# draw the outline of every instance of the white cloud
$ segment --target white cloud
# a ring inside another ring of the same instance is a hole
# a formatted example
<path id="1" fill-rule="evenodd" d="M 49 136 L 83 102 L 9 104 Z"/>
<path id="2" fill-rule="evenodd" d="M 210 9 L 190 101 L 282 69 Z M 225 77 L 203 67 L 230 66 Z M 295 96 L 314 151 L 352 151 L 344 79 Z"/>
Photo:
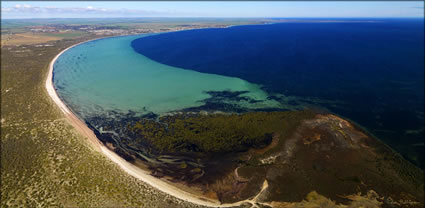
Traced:
<path id="1" fill-rule="evenodd" d="M 129 16 L 148 16 L 163 15 L 176 14 L 175 12 L 163 11 L 144 10 L 136 9 L 109 9 L 90 6 L 84 7 L 60 7 L 46 6 L 44 7 L 32 6 L 28 4 L 16 4 L 15 6 L 6 8 L 1 8 L 1 11 L 7 14 L 29 14 L 27 15 L 48 14 L 56 15 L 63 14 L 83 14 L 94 15 L 98 14 L 103 15 L 108 15 Z"/>
<path id="2" fill-rule="evenodd" d="M 10 8 L 1 8 L 1 12 L 9 12 L 13 9 Z"/>

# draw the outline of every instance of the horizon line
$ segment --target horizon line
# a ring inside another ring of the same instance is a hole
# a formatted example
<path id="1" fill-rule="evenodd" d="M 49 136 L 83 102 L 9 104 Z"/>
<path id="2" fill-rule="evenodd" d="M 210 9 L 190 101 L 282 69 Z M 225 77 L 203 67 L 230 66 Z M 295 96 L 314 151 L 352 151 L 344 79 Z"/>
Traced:
<path id="1" fill-rule="evenodd" d="M 185 18 L 186 19 L 194 18 L 215 19 L 278 19 L 286 19 L 284 18 L 293 19 L 305 19 L 312 18 L 316 19 L 325 18 L 331 19 L 332 18 L 359 18 L 380 19 L 424 19 L 425 17 L 423 16 L 412 17 L 412 16 L 389 17 L 364 17 L 360 16 L 356 17 L 343 17 L 345 16 L 337 17 L 170 17 L 164 16 L 162 17 L 52 17 L 42 18 L 44 17 L 36 18 L 1 18 L 1 20 L 22 20 L 26 19 L 27 20 L 31 19 L 35 20 L 44 19 L 48 20 L 49 19 L 132 19 L 149 18 L 153 19 L 156 18 L 181 19 Z"/>

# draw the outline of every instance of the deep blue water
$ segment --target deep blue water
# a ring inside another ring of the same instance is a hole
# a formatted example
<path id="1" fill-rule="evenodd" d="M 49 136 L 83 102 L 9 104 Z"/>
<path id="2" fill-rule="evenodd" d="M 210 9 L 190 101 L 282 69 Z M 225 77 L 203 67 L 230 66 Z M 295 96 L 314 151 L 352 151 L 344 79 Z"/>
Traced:
<path id="1" fill-rule="evenodd" d="M 374 19 L 370 22 L 366 22 L 367 19 L 356 19 L 354 23 L 352 19 L 344 19 L 348 22 L 321 23 L 317 22 L 285 23 L 262 25 L 238 26 L 222 29 L 202 29 L 167 33 L 136 39 L 131 43 L 134 50 L 155 61 L 171 66 L 208 73 L 236 77 L 262 85 L 264 91 L 309 99 L 312 105 L 324 107 L 333 112 L 357 122 L 420 167 L 424 166 L 424 19 Z"/>

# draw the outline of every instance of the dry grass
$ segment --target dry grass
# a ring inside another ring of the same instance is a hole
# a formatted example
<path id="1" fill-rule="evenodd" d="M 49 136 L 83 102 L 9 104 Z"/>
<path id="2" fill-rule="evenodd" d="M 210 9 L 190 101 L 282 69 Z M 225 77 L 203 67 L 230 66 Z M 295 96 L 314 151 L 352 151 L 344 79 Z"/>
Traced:
<path id="1" fill-rule="evenodd" d="M 2 39 L 1 44 L 2 46 L 6 46 L 17 45 L 15 46 L 22 45 L 29 45 L 36 44 L 45 43 L 49 41 L 53 41 L 62 39 L 62 37 L 48 36 L 43 34 L 39 34 L 30 32 L 26 32 L 24 33 L 12 34 L 2 35 Z"/>

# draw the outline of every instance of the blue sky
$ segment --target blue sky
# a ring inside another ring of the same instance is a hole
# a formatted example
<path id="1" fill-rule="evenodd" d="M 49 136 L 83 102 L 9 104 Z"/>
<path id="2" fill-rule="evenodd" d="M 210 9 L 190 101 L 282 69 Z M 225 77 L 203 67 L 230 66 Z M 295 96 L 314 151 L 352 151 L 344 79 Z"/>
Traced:
<path id="1" fill-rule="evenodd" d="M 2 1 L 1 10 L 3 19 L 24 18 L 79 18 L 102 17 L 424 17 L 424 1 L 396 2 L 392 1 L 386 2 L 381 1 L 377 2 L 366 1 L 348 2 L 337 1 L 329 2 L 292 2 L 286 1 L 274 2 L 244 2 L 240 1 L 234 2 L 215 2 L 211 1 L 201 2 L 192 1 L 180 2 L 173 1 L 169 2 L 162 1 L 158 2 L 117 2 L 107 1 L 103 2 L 75 1 L 68 1 L 60 2 L 48 1 L 44 2 L 40 1 L 33 2 L 29 1 Z"/>

